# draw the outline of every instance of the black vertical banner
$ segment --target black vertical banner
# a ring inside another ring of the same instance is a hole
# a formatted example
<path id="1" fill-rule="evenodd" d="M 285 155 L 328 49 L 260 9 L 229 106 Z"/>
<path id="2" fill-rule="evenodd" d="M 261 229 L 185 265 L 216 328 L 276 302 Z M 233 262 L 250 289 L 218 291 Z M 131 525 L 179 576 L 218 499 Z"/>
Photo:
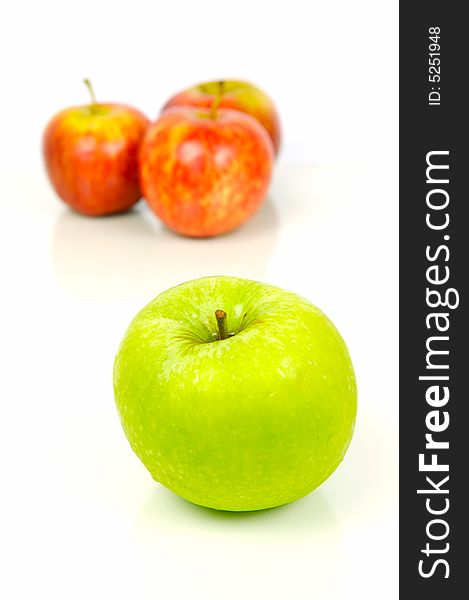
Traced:
<path id="1" fill-rule="evenodd" d="M 469 505 L 466 495 L 469 455 L 469 359 L 467 305 L 467 281 L 469 274 L 469 194 L 465 181 L 469 176 L 469 107 L 465 96 L 469 69 L 469 29 L 463 15 L 467 8 L 466 3 L 428 0 L 423 3 L 401 2 L 400 9 L 400 352 L 400 598 L 451 599 L 466 597 L 466 581 L 469 577 L 468 552 L 466 539 Z"/>

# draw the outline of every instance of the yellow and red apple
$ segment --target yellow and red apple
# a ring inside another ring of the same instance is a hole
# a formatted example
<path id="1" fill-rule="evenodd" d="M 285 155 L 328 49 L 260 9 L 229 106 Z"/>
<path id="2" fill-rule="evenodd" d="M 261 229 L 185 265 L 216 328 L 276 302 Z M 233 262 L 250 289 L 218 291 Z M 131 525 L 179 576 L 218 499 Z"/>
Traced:
<path id="1" fill-rule="evenodd" d="M 140 179 L 143 195 L 153 210 L 169 228 L 181 234 L 194 237 L 209 237 L 233 230 L 246 221 L 261 205 L 266 195 L 271 176 L 274 154 L 272 142 L 265 129 L 252 117 L 242 112 L 217 107 L 222 98 L 218 97 L 210 108 L 175 107 L 164 112 L 157 121 L 149 128 L 142 144 L 140 156 Z"/>
<path id="2" fill-rule="evenodd" d="M 48 124 L 43 137 L 43 150 L 46 169 L 53 187 L 61 199 L 73 209 L 86 215 L 95 216 L 121 212 L 128 209 L 140 199 L 141 195 L 138 178 L 138 155 L 140 144 L 149 124 L 148 119 L 139 111 L 129 106 L 112 103 L 97 103 L 88 81 L 84 80 L 91 92 L 92 102 L 87 105 L 68 108 L 55 115 Z"/>
<path id="3" fill-rule="evenodd" d="M 210 108 L 219 92 L 221 84 L 223 88 L 223 94 L 220 104 L 220 108 L 228 108 L 240 111 L 250 115 L 259 121 L 267 131 L 273 144 L 276 155 L 279 150 L 281 139 L 281 130 L 280 121 L 276 107 L 270 98 L 256 86 L 248 82 L 233 80 L 212 81 L 199 84 L 180 92 L 169 99 L 163 107 L 163 111 L 174 106 L 189 106 L 205 108 Z"/>

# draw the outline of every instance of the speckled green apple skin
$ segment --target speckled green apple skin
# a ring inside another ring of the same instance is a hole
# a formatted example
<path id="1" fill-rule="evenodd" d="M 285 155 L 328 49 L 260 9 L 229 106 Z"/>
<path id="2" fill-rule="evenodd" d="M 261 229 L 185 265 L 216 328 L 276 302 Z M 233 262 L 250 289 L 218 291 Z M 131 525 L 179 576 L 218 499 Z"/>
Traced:
<path id="1" fill-rule="evenodd" d="M 195 504 L 226 511 L 253 511 L 283 505 L 308 494 L 328 478 L 341 462 L 352 438 L 356 411 L 356 383 L 352 364 L 345 344 L 334 325 L 320 310 L 298 295 L 263 283 L 231 277 L 217 276 L 190 281 L 164 292 L 147 305 L 132 321 L 121 343 L 114 365 L 114 389 L 117 406 L 124 430 L 132 447 L 156 481 Z M 228 314 L 228 331 L 235 334 L 224 340 L 218 340 L 215 313 L 219 308 Z"/>

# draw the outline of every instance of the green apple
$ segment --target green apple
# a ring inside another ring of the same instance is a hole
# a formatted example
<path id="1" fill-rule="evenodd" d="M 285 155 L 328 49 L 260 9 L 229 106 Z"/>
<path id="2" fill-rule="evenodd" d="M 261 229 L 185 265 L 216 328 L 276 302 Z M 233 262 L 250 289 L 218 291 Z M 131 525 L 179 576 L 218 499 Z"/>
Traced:
<path id="1" fill-rule="evenodd" d="M 296 294 L 263 283 L 232 277 L 217 276 L 190 281 L 166 291 L 149 303 L 132 321 L 121 343 L 114 365 L 114 387 L 116 402 L 124 430 L 132 447 L 156 481 L 193 503 L 221 510 L 248 511 L 280 506 L 306 495 L 327 479 L 341 462 L 352 438 L 356 411 L 356 382 L 347 347 L 332 322 L 316 307 Z"/>

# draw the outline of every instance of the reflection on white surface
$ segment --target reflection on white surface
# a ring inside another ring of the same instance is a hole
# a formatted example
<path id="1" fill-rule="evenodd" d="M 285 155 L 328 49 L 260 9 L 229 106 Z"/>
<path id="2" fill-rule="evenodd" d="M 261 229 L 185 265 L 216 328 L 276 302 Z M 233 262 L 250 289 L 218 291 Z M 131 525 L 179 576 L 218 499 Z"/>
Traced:
<path id="1" fill-rule="evenodd" d="M 343 559 L 341 532 L 335 514 L 322 490 L 317 490 L 304 498 L 282 507 L 261 511 L 244 513 L 222 512 L 196 506 L 176 496 L 158 485 L 150 495 L 135 521 L 135 537 L 149 580 L 157 571 L 157 558 L 163 545 L 168 562 L 183 560 L 187 568 L 181 579 L 165 583 L 171 587 L 174 598 L 190 597 L 191 583 L 199 590 L 204 586 L 208 597 L 215 597 L 216 593 L 225 600 L 237 600 L 245 594 L 250 598 L 265 598 L 266 581 L 278 598 L 341 598 L 345 583 L 343 573 L 331 578 L 330 563 L 340 565 Z M 239 572 L 249 583 L 249 592 L 239 579 Z M 296 581 L 303 581 L 300 589 L 296 589 Z M 158 577 L 165 579 L 166 573 L 158 572 Z M 206 563 L 210 555 L 210 566 Z"/>
<path id="2" fill-rule="evenodd" d="M 128 213 L 102 218 L 86 218 L 65 208 L 58 218 L 52 236 L 52 257 L 55 274 L 61 286 L 76 294 L 102 299 L 141 294 L 149 294 L 197 277 L 219 274 L 234 275 L 261 280 L 275 246 L 279 227 L 276 207 L 271 200 L 267 200 L 256 215 L 237 230 L 223 236 L 205 239 L 195 239 L 179 236 L 163 226 L 144 203 Z"/>
<path id="3" fill-rule="evenodd" d="M 240 512 L 219 511 L 195 505 L 176 495 L 155 482 L 155 487 L 144 504 L 136 522 L 136 530 L 139 537 L 149 540 L 158 538 L 162 532 L 185 535 L 191 528 L 194 533 L 204 535 L 208 531 L 226 534 L 233 538 L 240 538 L 247 542 L 255 539 L 256 543 L 271 541 L 272 537 L 285 541 L 292 540 L 299 541 L 326 536 L 338 539 L 339 531 L 335 515 L 322 490 L 318 490 L 295 502 L 275 508 L 260 511 Z"/>

